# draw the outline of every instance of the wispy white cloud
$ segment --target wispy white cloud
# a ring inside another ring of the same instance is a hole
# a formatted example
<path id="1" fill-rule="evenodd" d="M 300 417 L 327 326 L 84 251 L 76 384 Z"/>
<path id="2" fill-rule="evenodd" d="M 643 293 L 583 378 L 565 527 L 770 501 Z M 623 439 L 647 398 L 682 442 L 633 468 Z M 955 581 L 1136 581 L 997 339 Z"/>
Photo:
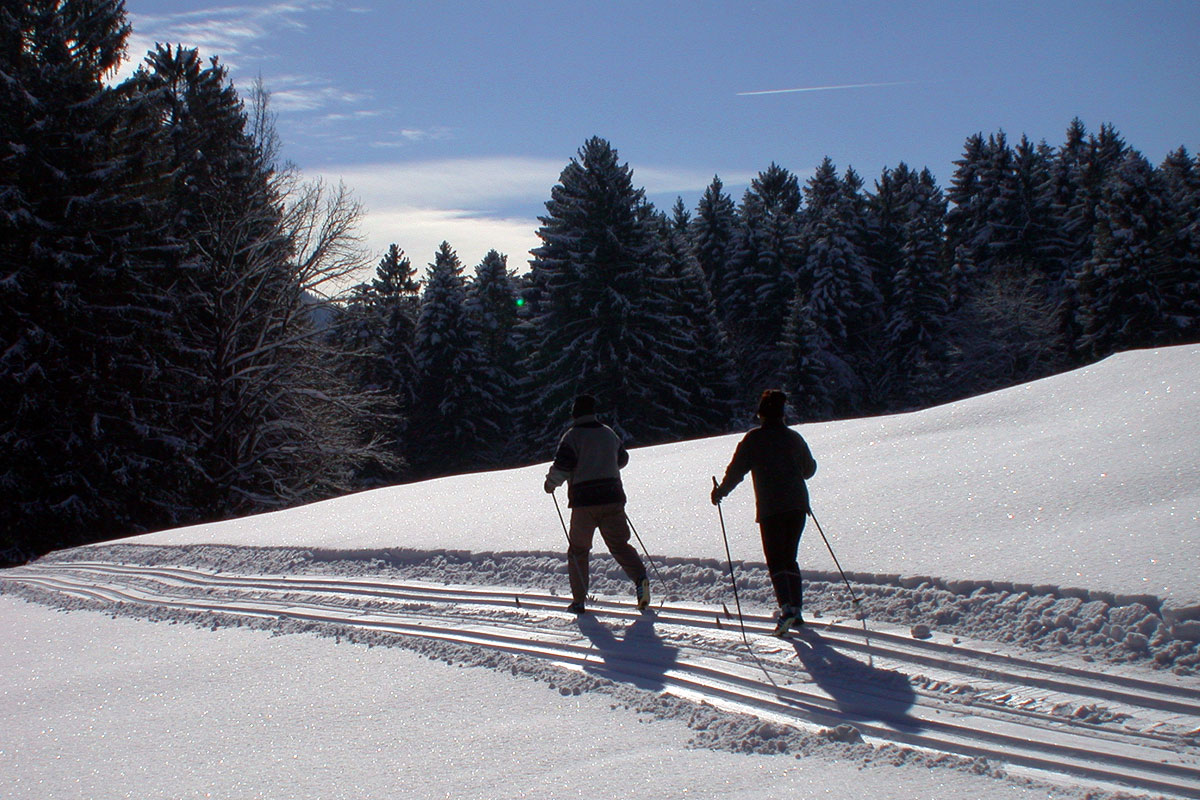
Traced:
<path id="1" fill-rule="evenodd" d="M 529 251 L 541 243 L 536 234 L 538 222 L 532 218 L 481 215 L 477 212 L 462 209 L 392 208 L 384 210 L 368 210 L 364 225 L 364 239 L 371 252 L 382 255 L 389 244 L 394 243 L 403 248 L 413 264 L 423 272 L 425 266 L 432 261 L 442 241 L 449 242 L 469 272 L 489 251 L 494 249 L 508 256 L 509 267 L 524 272 L 531 257 Z"/>
<path id="2" fill-rule="evenodd" d="M 430 129 L 402 129 L 391 131 L 387 138 L 377 138 L 370 142 L 368 146 L 377 149 L 392 149 L 406 147 L 419 142 L 443 140 L 452 138 L 455 134 L 452 129 L 441 127 Z"/>
<path id="3" fill-rule="evenodd" d="M 351 120 L 379 118 L 387 115 L 386 111 L 379 109 L 360 109 L 346 113 L 329 113 L 320 117 L 317 121 L 324 122 L 338 123 Z"/>
<path id="4" fill-rule="evenodd" d="M 487 210 L 547 198 L 565 163 L 557 160 L 515 157 L 493 157 L 368 164 L 325 168 L 320 173 L 328 180 L 342 180 L 372 207 L 419 207 Z"/>
<path id="5" fill-rule="evenodd" d="M 319 177 L 332 183 L 343 182 L 366 207 L 361 231 L 369 251 L 380 254 L 393 242 L 404 249 L 414 264 L 423 268 L 432 259 L 441 241 L 448 241 L 468 268 L 480 262 L 491 248 L 507 254 L 512 268 L 524 269 L 529 258 L 529 250 L 538 245 L 536 216 L 565 164 L 558 160 L 510 157 L 365 164 L 321 169 Z"/>
<path id="6" fill-rule="evenodd" d="M 691 194 L 700 193 L 712 183 L 715 172 L 690 169 L 654 167 L 642 168 L 633 166 L 635 185 L 644 187 L 648 195 L 681 194 Z M 717 173 L 725 187 L 748 184 L 756 173 L 741 171 Z"/>
<path id="7" fill-rule="evenodd" d="M 568 160 L 524 157 L 492 157 L 367 164 L 322 169 L 318 176 L 331 183 L 344 182 L 366 209 L 361 232 L 371 252 L 381 254 L 391 242 L 403 248 L 414 264 L 422 267 L 431 260 L 442 240 L 451 243 L 468 269 L 479 262 L 491 248 L 508 255 L 511 268 L 525 269 L 531 249 L 541 244 L 535 233 L 540 224 L 537 218 Z M 644 186 L 649 195 L 681 194 L 695 196 L 711 183 L 713 174 L 696 170 L 656 167 L 634 168 L 635 185 Z M 749 183 L 752 173 L 731 173 L 720 176 L 727 186 Z"/>
<path id="8" fill-rule="evenodd" d="M 852 89 L 912 85 L 918 83 L 914 81 L 893 81 L 891 82 L 882 82 L 817 86 L 783 89 L 738 92 L 736 96 L 752 96 L 795 93 L 819 92 Z"/>
<path id="9" fill-rule="evenodd" d="M 279 33 L 281 29 L 307 30 L 308 26 L 303 19 L 307 14 L 332 8 L 331 0 L 293 0 L 262 5 L 233 5 L 217 6 L 170 14 L 153 14 L 130 12 L 129 17 L 134 31 L 128 42 L 128 60 L 117 77 L 125 78 L 135 70 L 145 53 L 157 43 L 176 44 L 198 49 L 206 56 L 216 56 L 229 67 L 235 68 L 250 56 L 261 55 L 259 43 Z"/>
<path id="10" fill-rule="evenodd" d="M 328 180 L 343 180 L 361 196 L 376 204 L 485 210 L 546 201 L 568 160 L 524 157 L 483 157 L 422 161 L 381 163 L 325 168 L 320 173 Z M 651 195 L 699 193 L 711 183 L 714 173 L 702 170 L 652 166 L 643 168 L 634 166 L 634 183 Z M 726 185 L 748 184 L 755 174 L 748 172 L 732 172 L 719 175 Z M 416 137 L 427 136 L 428 132 L 414 131 L 407 134 Z"/>
<path id="11" fill-rule="evenodd" d="M 272 109 L 281 112 L 294 112 L 313 111 L 330 107 L 353 105 L 367 100 L 368 96 L 362 92 L 348 91 L 333 85 L 326 79 L 294 74 L 272 75 L 268 88 Z M 346 119 L 358 117 L 357 111 L 341 115 Z"/>

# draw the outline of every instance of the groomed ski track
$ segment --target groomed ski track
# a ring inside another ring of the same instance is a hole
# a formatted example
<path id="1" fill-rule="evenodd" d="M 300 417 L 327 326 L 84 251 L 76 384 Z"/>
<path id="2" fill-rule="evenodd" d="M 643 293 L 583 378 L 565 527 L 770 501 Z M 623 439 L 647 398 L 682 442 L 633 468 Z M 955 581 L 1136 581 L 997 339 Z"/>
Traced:
<path id="1" fill-rule="evenodd" d="M 0 582 L 92 606 L 133 613 L 177 613 L 197 620 L 250 619 L 269 626 L 300 622 L 339 632 L 381 633 L 489 650 L 755 717 L 786 728 L 877 745 L 889 744 L 985 761 L 1045 782 L 1128 793 L 1200 798 L 1200 689 L 1169 674 L 1007 654 L 991 643 L 938 637 L 918 641 L 906 631 L 872 625 L 866 634 L 857 621 L 811 622 L 805 630 L 784 641 L 768 637 L 773 622 L 766 616 L 746 614 L 745 630 L 720 607 L 670 602 L 639 614 L 626 599 L 597 598 L 582 618 L 564 612 L 565 598 L 534 590 L 302 575 L 242 575 L 176 567 L 78 561 L 41 563 L 3 573 Z"/>

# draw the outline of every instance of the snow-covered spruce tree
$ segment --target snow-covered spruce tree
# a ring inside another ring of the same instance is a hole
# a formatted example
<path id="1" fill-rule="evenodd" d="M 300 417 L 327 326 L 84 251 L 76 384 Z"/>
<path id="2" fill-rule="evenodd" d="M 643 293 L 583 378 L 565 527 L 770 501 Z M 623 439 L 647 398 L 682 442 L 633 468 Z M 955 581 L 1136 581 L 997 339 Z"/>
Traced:
<path id="1" fill-rule="evenodd" d="M 1200 342 L 1200 160 L 1195 160 L 1181 147 L 1168 155 L 1159 169 L 1168 218 L 1165 236 L 1166 262 L 1173 274 L 1167 292 L 1169 301 L 1165 312 L 1176 331 L 1176 342 Z"/>
<path id="2" fill-rule="evenodd" d="M 1011 383 L 1034 380 L 1069 367 L 1072 335 L 1062 326 L 1061 310 L 1067 293 L 1065 286 L 1068 270 L 1070 246 L 1064 232 L 1065 224 L 1054 201 L 1053 152 L 1045 143 L 1035 147 L 1024 135 L 1013 152 L 1009 209 L 1013 220 L 1004 257 L 997 260 L 993 272 L 986 281 L 988 291 L 1029 299 L 1014 316 L 1028 315 L 1030 324 L 1013 330 L 1018 337 L 1004 341 L 1006 359 L 1012 370 L 1007 381 Z M 1032 319 L 1033 314 L 1045 315 L 1045 320 Z"/>
<path id="3" fill-rule="evenodd" d="M 1015 221 L 1008 261 L 1001 267 L 1016 277 L 1029 280 L 1056 300 L 1060 295 L 1061 284 L 1066 268 L 1068 244 L 1063 232 L 1064 223 L 1054 202 L 1052 165 L 1056 154 L 1044 143 L 1035 146 L 1023 135 L 1014 152 L 1012 177 Z"/>
<path id="4" fill-rule="evenodd" d="M 665 314 L 678 319 L 678 329 L 674 332 L 681 350 L 682 386 L 687 392 L 686 413 L 676 414 L 677 436 L 690 437 L 726 431 L 742 409 L 740 388 L 725 332 L 718 318 L 711 292 L 699 263 L 688 244 L 689 221 L 681 201 L 676 204 L 672 220 L 660 215 L 659 230 L 661 252 L 659 258 L 662 268 L 660 299 L 666 305 Z"/>
<path id="5" fill-rule="evenodd" d="M 355 286 L 337 306 L 332 340 L 351 362 L 353 379 L 359 390 L 371 393 L 381 393 L 389 398 L 396 414 L 380 424 L 386 429 L 396 456 L 402 458 L 408 414 L 415 402 L 416 372 L 413 344 L 420 299 L 420 282 L 414 279 L 416 272 L 407 256 L 393 243 L 378 263 L 374 280 Z M 394 475 L 363 476 L 369 482 L 387 481 Z"/>
<path id="6" fill-rule="evenodd" d="M 689 235 L 691 224 L 691 214 L 687 209 L 682 197 L 677 196 L 676 200 L 672 207 L 669 217 L 664 216 L 668 225 L 669 232 L 682 238 L 680 244 L 687 249 L 691 250 Z"/>
<path id="7" fill-rule="evenodd" d="M 945 246 L 951 258 L 951 275 L 954 283 L 950 289 L 955 306 L 969 295 L 971 283 L 979 266 L 977 256 L 980 249 L 976 242 L 980 220 L 983 216 L 987 206 L 983 185 L 983 172 L 987 157 L 986 144 L 981 132 L 967 137 L 962 157 L 955 162 L 956 169 L 946 193 L 949 206 L 946 219 Z"/>
<path id="8" fill-rule="evenodd" d="M 870 271 L 869 280 L 878 296 L 877 303 L 881 302 L 884 297 L 883 289 L 876 283 L 877 271 L 871 257 L 870 247 L 873 234 L 873 223 L 870 207 L 870 200 L 864 189 L 864 181 L 852 167 L 848 167 L 840 180 L 841 200 L 847 238 L 865 260 Z M 865 322 L 871 326 L 872 330 L 862 334 L 866 337 L 873 337 L 883 322 L 883 310 L 877 306 Z"/>
<path id="9" fill-rule="evenodd" d="M 415 476 L 425 477 L 448 474 L 478 466 L 485 462 L 483 447 L 497 435 L 503 408 L 480 344 L 480 336 L 466 307 L 467 295 L 461 262 L 449 243 L 443 241 L 428 269 L 414 339 L 417 373 L 417 392 L 404 445 Z"/>
<path id="10" fill-rule="evenodd" d="M 1079 303 L 1077 277 L 1090 254 L 1092 228 L 1095 219 L 1087 219 L 1081 214 L 1083 186 L 1079 178 L 1088 146 L 1086 126 L 1078 117 L 1068 125 L 1066 140 L 1058 149 L 1050 163 L 1047 190 L 1053 213 L 1059 224 L 1058 234 L 1063 252 L 1060 275 L 1053 277 L 1051 293 L 1054 298 L 1054 313 L 1057 321 L 1056 332 L 1064 347 L 1066 360 L 1070 364 L 1080 361 Z"/>
<path id="11" fill-rule="evenodd" d="M 509 373 L 515 368 L 515 359 L 513 331 L 517 323 L 517 301 L 515 273 L 508 268 L 506 256 L 493 249 L 489 251 L 476 267 L 473 278 L 467 285 L 467 307 L 474 319 L 479 332 L 479 340 L 486 360 Z"/>
<path id="12" fill-rule="evenodd" d="M 1000 132 L 983 139 L 982 134 L 973 134 L 966 142 L 962 158 L 955 162 L 957 167 L 947 194 L 950 205 L 947 215 L 946 243 L 948 251 L 956 256 L 955 271 L 966 283 L 956 289 L 955 296 L 966 300 L 979 282 L 1011 258 L 1018 225 L 1017 201 L 1013 176 L 1013 152 L 1004 133 Z"/>
<path id="13" fill-rule="evenodd" d="M 897 167 L 884 169 L 875 183 L 874 191 L 867 196 L 866 245 L 864 252 L 873 273 L 873 281 L 883 300 L 885 308 L 891 305 L 894 277 L 901 267 L 903 258 L 902 248 L 905 236 L 905 230 L 912 213 L 912 187 L 918 179 L 916 173 L 902 161 Z"/>
<path id="14" fill-rule="evenodd" d="M 733 268 L 725 287 L 724 318 L 736 359 L 741 369 L 746 402 L 751 402 L 763 388 L 781 383 L 784 357 L 780 344 L 792 299 L 798 290 L 804 292 L 809 287 L 796 283 L 803 252 L 801 246 L 801 192 L 796 175 L 773 163 L 752 181 L 739 209 L 740 225 L 735 238 Z"/>
<path id="15" fill-rule="evenodd" d="M 189 357 L 173 365 L 172 383 L 180 388 L 178 419 L 194 453 L 189 493 L 196 517 L 216 518 L 289 505 L 345 491 L 356 472 L 371 460 L 388 460 L 374 431 L 374 399 L 355 394 L 313 320 L 306 297 L 362 265 L 354 227 L 361 211 L 344 190 L 298 182 L 290 172 L 277 172 L 258 143 L 262 135 L 248 130 L 244 105 L 215 59 L 206 67 L 195 50 L 160 47 L 151 53 L 133 81 L 146 102 L 154 106 L 162 125 L 160 138 L 174 153 L 171 225 L 183 249 L 177 281 L 171 291 L 180 309 L 172 320 Z"/>
<path id="16" fill-rule="evenodd" d="M 948 196 L 953 204 L 947 214 L 946 250 L 953 255 L 951 282 L 952 323 L 949 327 L 955 359 L 956 384 L 965 392 L 985 390 L 1043 376 L 1065 365 L 1067 333 L 1058 310 L 1068 297 L 1062 281 L 1069 247 L 1062 235 L 1063 221 L 1055 201 L 1056 184 L 1051 151 L 1045 146 L 1034 147 L 1025 136 L 1014 151 L 1002 132 L 984 138 L 975 134 L 968 142 Z"/>
<path id="17" fill-rule="evenodd" d="M 402 410 L 412 407 L 415 379 L 415 365 L 413 349 L 417 317 L 419 313 L 421 284 L 416 278 L 416 269 L 401 249 L 393 243 L 378 264 L 375 277 L 370 284 L 369 301 L 371 314 L 378 319 L 381 329 L 376 345 L 382 365 L 382 374 L 377 376 L 378 386 L 393 396 Z"/>
<path id="18" fill-rule="evenodd" d="M 942 194 L 928 168 L 919 175 L 905 168 L 901 175 L 903 184 L 893 186 L 898 215 L 893 217 L 899 261 L 892 283 L 891 301 L 888 305 L 881 352 L 890 409 L 924 407 L 946 397 L 943 382 L 946 365 L 946 320 L 949 304 L 949 288 L 942 257 L 942 237 L 946 206 Z"/>
<path id="19" fill-rule="evenodd" d="M 836 370 L 832 364 L 825 371 L 832 382 L 828 389 L 837 415 L 870 408 L 871 375 L 877 358 L 873 345 L 882 317 L 882 298 L 874 285 L 872 272 L 860 245 L 856 240 L 854 210 L 830 160 L 826 159 L 805 187 L 805 196 L 809 202 L 804 229 L 805 260 L 796 280 L 796 290 L 810 321 L 822 331 L 828 352 L 842 366 Z"/>
<path id="20" fill-rule="evenodd" d="M 789 402 L 793 415 L 801 422 L 829 420 L 834 417 L 834 401 L 829 387 L 848 380 L 837 376 L 850 372 L 849 368 L 832 350 L 826 332 L 814 322 L 812 310 L 804 297 L 798 295 L 794 298 L 782 339 L 785 356 L 784 387 L 791 396 Z"/>
<path id="21" fill-rule="evenodd" d="M 663 310 L 659 243 L 653 214 L 644 213 L 644 191 L 633 187 L 631 168 L 619 162 L 616 150 L 605 140 L 595 136 L 586 142 L 562 172 L 552 191 L 538 232 L 543 244 L 534 250 L 530 279 L 537 296 L 525 368 L 530 454 L 544 456 L 567 422 L 573 395 L 585 391 L 596 395 L 606 420 L 633 444 L 666 441 L 676 434 L 682 416 L 690 413 L 689 398 L 681 372 L 683 349 L 678 335 L 679 321 Z"/>
<path id="22" fill-rule="evenodd" d="M 723 184 L 717 175 L 701 196 L 691 223 L 689 236 L 695 256 L 706 278 L 720 319 L 725 319 L 726 296 L 730 275 L 734 241 L 738 223 L 735 204 L 730 196 L 724 192 Z"/>
<path id="23" fill-rule="evenodd" d="M 1178 333 L 1166 311 L 1176 283 L 1176 265 L 1167 261 L 1168 211 L 1160 178 L 1150 163 L 1136 151 L 1129 151 L 1120 166 L 1107 182 L 1097 213 L 1092 256 L 1080 276 L 1082 327 L 1085 344 L 1092 358 L 1098 359 L 1122 350 L 1174 341 Z"/>
<path id="24" fill-rule="evenodd" d="M 519 417 L 517 387 L 519 357 L 517 327 L 518 322 L 517 283 L 515 272 L 508 269 L 507 256 L 491 249 L 476 267 L 474 277 L 467 284 L 466 309 L 477 338 L 482 357 L 483 381 L 491 387 L 496 399 L 494 425 L 480 443 L 481 464 L 507 464 L 518 455 L 522 449 L 514 428 Z"/>
<path id="25" fill-rule="evenodd" d="M 157 150 L 144 141 L 146 119 L 129 110 L 125 93 L 105 84 L 121 57 L 128 31 L 123 3 L 106 0 L 32 0 L 0 6 L 0 489 L 6 498 L 0 511 L 0 561 L 176 520 L 179 509 L 177 463 L 186 458 L 186 447 L 164 427 L 169 416 L 159 393 L 161 352 L 172 347 L 164 318 L 170 306 L 161 291 L 161 266 L 170 256 L 162 232 L 161 180 L 165 172 Z"/>

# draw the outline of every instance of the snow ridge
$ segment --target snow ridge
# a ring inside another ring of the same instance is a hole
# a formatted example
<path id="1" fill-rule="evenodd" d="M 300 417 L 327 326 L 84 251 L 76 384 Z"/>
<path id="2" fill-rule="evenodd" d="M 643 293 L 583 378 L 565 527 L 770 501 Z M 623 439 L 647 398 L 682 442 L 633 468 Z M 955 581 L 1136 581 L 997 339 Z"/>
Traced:
<path id="1" fill-rule="evenodd" d="M 1166 610 L 1154 596 L 1126 596 L 997 582 L 963 581 L 851 573 L 847 575 L 868 621 L 905 626 L 926 626 L 938 634 L 982 639 L 1032 649 L 1067 653 L 1103 663 L 1143 665 L 1185 676 L 1200 673 L 1200 622 Z M 244 574 L 306 573 L 495 586 L 534 587 L 564 594 L 568 591 L 565 563 L 561 554 L 541 552 L 513 553 L 403 550 L 348 552 L 276 547 L 256 548 L 221 546 L 171 547 L 125 544 L 60 551 L 43 559 L 47 563 L 97 560 L 153 566 L 165 564 Z M 656 596 L 674 601 L 732 605 L 727 564 L 715 560 L 654 556 Z M 838 573 L 805 571 L 805 613 L 809 618 L 848 618 L 854 613 L 849 594 Z M 738 561 L 735 566 L 740 597 L 747 608 L 770 608 L 775 601 L 764 563 Z M 592 565 L 592 590 L 598 594 L 620 595 L 628 593 L 627 579 L 607 554 L 595 554 Z"/>

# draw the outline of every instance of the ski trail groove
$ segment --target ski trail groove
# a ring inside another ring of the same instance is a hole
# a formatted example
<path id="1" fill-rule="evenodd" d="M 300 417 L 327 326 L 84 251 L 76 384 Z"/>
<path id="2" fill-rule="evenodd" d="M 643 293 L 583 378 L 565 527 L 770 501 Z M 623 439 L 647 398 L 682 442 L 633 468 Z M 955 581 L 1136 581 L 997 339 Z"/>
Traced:
<path id="1" fill-rule="evenodd" d="M 1200 800 L 1200 689 L 1175 682 L 993 653 L 982 643 L 920 641 L 894 631 L 872 629 L 868 644 L 857 626 L 817 623 L 788 641 L 768 638 L 772 620 L 760 615 L 745 615 L 746 632 L 755 636 L 748 654 L 735 622 L 722 623 L 719 608 L 669 603 L 653 614 L 637 612 L 626 603 L 599 599 L 583 619 L 564 613 L 565 598 L 533 590 L 294 575 L 237 575 L 166 566 L 147 567 L 101 562 L 39 563 L 3 573 L 1 581 L 105 604 L 333 625 L 358 630 L 387 632 L 526 657 L 804 729 L 852 725 L 866 739 L 1007 764 L 1055 780 L 1066 776 L 1099 786 L 1128 788 Z M 1083 722 L 1071 709 L 1086 711 L 1100 707 L 1111 710 L 1104 723 Z M 852 656 L 869 656 L 871 666 Z"/>

